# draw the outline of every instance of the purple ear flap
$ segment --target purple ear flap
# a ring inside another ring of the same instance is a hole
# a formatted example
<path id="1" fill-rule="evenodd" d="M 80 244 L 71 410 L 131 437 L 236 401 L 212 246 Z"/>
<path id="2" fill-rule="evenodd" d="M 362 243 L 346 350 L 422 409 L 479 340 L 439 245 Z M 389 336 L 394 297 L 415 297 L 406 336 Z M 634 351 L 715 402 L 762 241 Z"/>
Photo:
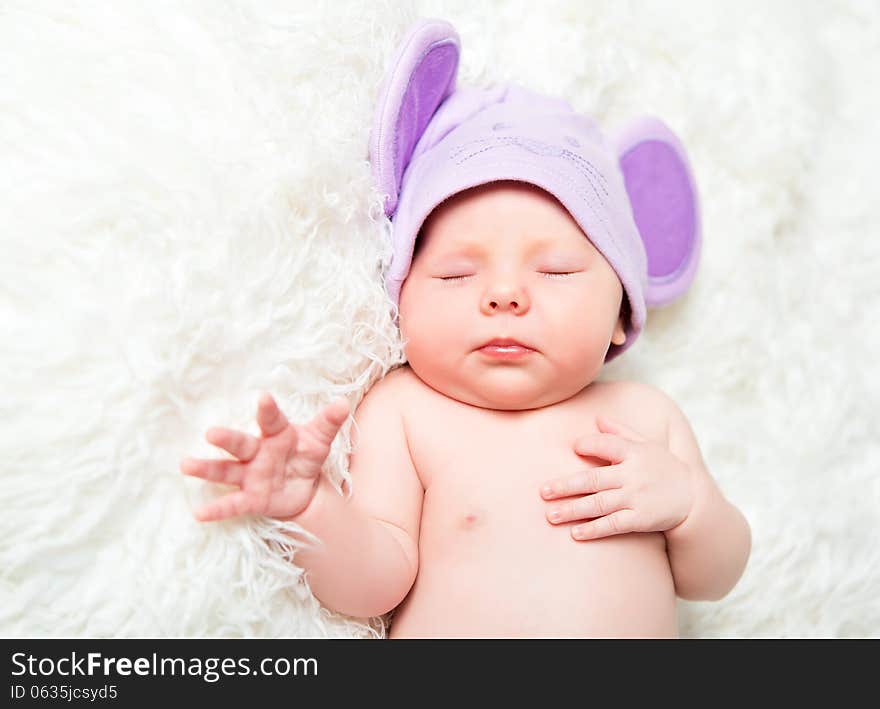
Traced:
<path id="1" fill-rule="evenodd" d="M 448 22 L 437 19 L 419 19 L 407 32 L 397 50 L 381 88 L 370 137 L 369 156 L 374 182 L 378 190 L 386 195 L 385 212 L 388 217 L 393 215 L 397 206 L 403 175 L 415 147 L 437 108 L 454 90 L 460 54 L 460 39 L 454 28 Z"/>
<path id="2" fill-rule="evenodd" d="M 691 168 L 682 144 L 667 126 L 657 118 L 647 116 L 632 121 L 612 139 L 617 152 L 634 218 L 646 250 L 648 265 L 648 282 L 645 294 L 646 304 L 655 307 L 667 304 L 679 297 L 688 289 L 694 277 L 699 259 L 701 236 L 698 196 Z"/>

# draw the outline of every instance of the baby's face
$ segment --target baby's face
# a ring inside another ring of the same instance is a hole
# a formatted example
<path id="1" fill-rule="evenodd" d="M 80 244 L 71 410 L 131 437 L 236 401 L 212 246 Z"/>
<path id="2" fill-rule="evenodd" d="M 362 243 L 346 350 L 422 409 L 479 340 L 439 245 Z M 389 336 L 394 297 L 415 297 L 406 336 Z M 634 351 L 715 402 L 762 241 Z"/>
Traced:
<path id="1" fill-rule="evenodd" d="M 410 271 L 403 284 L 399 301 L 400 326 L 410 367 L 423 381 L 443 394 L 472 405 L 501 410 L 524 410 L 543 406 L 572 397 L 597 377 L 611 343 L 622 344 L 626 340 L 620 311 L 624 292 L 615 272 L 566 210 L 551 194 L 525 182 L 499 181 L 458 193 L 434 210 L 424 224 Z M 535 350 L 512 361 L 489 357 L 478 349 L 491 338 L 513 338 Z"/>

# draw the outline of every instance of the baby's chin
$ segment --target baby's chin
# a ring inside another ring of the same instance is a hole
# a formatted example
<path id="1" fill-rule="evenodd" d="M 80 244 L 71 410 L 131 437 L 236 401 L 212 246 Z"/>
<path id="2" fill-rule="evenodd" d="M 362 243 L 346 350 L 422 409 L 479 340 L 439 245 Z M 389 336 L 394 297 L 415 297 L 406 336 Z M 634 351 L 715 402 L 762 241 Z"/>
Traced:
<path id="1" fill-rule="evenodd" d="M 427 382 L 436 390 L 452 399 L 477 407 L 502 411 L 521 411 L 545 407 L 567 400 L 583 389 L 589 382 L 553 382 L 541 380 L 524 371 L 499 370 L 487 372 L 479 377 L 460 379 L 454 382 L 444 381 Z"/>

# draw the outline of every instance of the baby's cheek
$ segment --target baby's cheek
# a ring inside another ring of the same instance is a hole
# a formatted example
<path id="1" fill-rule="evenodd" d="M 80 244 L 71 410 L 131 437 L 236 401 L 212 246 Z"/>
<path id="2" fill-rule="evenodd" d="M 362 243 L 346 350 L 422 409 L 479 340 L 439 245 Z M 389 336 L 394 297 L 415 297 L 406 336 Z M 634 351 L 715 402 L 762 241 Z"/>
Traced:
<path id="1" fill-rule="evenodd" d="M 606 350 L 610 340 L 588 330 L 583 326 L 568 326 L 565 335 L 552 335 L 547 352 L 557 371 L 558 378 L 574 386 L 585 386 L 595 379 L 603 364 Z"/>
<path id="2" fill-rule="evenodd" d="M 407 305 L 406 310 L 401 309 L 401 334 L 405 341 L 405 352 L 411 365 L 420 364 L 424 367 L 438 368 L 450 359 L 450 355 L 460 352 L 470 341 L 479 336 L 471 332 L 472 327 L 460 314 L 458 310 L 437 303 L 433 308 L 417 299 L 412 299 Z"/>

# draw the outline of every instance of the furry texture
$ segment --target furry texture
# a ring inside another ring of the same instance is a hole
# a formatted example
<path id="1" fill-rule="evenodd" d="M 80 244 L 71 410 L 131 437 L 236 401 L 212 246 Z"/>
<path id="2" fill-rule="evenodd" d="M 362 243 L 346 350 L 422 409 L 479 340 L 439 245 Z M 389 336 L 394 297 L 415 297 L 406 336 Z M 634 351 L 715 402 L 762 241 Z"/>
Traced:
<path id="1" fill-rule="evenodd" d="M 661 116 L 687 144 L 702 195 L 704 240 L 701 268 L 687 297 L 669 308 L 651 311 L 639 345 L 604 370 L 602 378 L 647 380 L 669 393 L 689 416 L 712 474 L 753 525 L 753 552 L 746 574 L 731 594 L 718 603 L 679 603 L 682 637 L 880 637 L 878 378 L 868 373 L 880 356 L 877 333 L 880 242 L 876 178 L 880 18 L 876 2 L 760 3 L 548 2 L 404 2 L 49 3 L 27 0 L 0 6 L 0 225 L 0 316 L 5 344 L 0 352 L 2 485 L 0 491 L 0 629 L 5 636 L 382 637 L 383 619 L 351 619 L 320 609 L 290 556 L 295 550 L 278 523 L 257 519 L 199 526 L 190 509 L 211 487 L 177 472 L 181 456 L 222 456 L 202 436 L 211 424 L 258 432 L 254 418 L 258 391 L 271 390 L 291 420 L 303 422 L 334 397 L 346 393 L 354 406 L 375 381 L 404 359 L 381 283 L 390 253 L 379 198 L 372 192 L 366 149 L 373 106 L 388 59 L 404 29 L 418 16 L 444 16 L 464 39 L 460 81 L 474 85 L 509 80 L 562 96 L 609 128 L 645 111 Z M 351 418 L 336 441 L 325 471 L 338 483 L 344 476 Z"/>

